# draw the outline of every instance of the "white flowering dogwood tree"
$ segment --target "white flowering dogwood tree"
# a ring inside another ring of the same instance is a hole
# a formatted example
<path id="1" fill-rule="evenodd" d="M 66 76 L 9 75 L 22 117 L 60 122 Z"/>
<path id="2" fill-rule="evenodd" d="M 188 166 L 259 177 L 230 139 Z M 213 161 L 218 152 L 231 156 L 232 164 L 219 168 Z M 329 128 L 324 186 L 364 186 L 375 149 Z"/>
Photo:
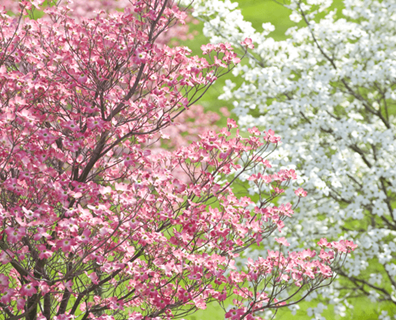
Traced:
<path id="1" fill-rule="evenodd" d="M 221 98 L 233 101 L 240 125 L 247 127 L 256 126 L 269 126 L 285 137 L 278 155 L 278 166 L 284 166 L 291 158 L 300 160 L 294 163 L 300 178 L 298 182 L 309 194 L 300 205 L 300 211 L 289 238 L 292 247 L 324 236 L 335 238 L 341 236 L 354 238 L 360 246 L 348 259 L 343 269 L 338 271 L 340 281 L 322 293 L 335 305 L 335 312 L 343 316 L 349 301 L 345 298 L 368 297 L 382 308 L 396 307 L 396 71 L 396 1 L 345 0 L 343 11 L 330 10 L 331 0 L 291 0 L 285 4 L 291 11 L 290 19 L 295 22 L 305 22 L 304 27 L 293 27 L 287 31 L 288 40 L 276 41 L 267 36 L 275 29 L 270 23 L 264 23 L 262 32 L 255 30 L 237 8 L 238 4 L 228 0 L 195 1 L 195 15 L 205 21 L 204 32 L 213 42 L 228 41 L 236 45 L 248 36 L 253 42 L 244 42 L 249 49 L 249 62 L 234 69 L 234 76 L 243 77 L 244 83 L 239 86 L 228 80 Z M 319 320 L 323 305 L 309 311 Z M 258 192 L 258 186 L 251 180 L 251 192 Z M 389 319 L 393 315 L 383 311 L 380 318 Z M 286 191 L 285 200 L 293 196 Z"/>

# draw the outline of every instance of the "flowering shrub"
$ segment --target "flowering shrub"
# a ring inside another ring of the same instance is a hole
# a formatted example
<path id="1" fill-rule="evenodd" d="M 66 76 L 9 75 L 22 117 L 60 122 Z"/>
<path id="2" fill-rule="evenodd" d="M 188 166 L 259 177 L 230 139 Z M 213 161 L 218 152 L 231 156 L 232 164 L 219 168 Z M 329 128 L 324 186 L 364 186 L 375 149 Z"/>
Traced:
<path id="1" fill-rule="evenodd" d="M 226 39 L 236 46 L 248 36 L 252 40 L 241 45 L 249 48 L 250 65 L 236 67 L 233 74 L 244 77 L 244 83 L 239 87 L 229 81 L 224 89 L 223 99 L 234 100 L 235 112 L 239 117 L 239 123 L 244 126 L 270 126 L 277 132 L 286 135 L 274 165 L 284 166 L 293 158 L 295 162 L 294 167 L 299 175 L 298 183 L 309 193 L 301 204 L 301 212 L 298 216 L 300 223 L 287 228 L 294 237 L 291 248 L 324 236 L 337 238 L 341 235 L 348 238 L 354 238 L 362 248 L 346 259 L 345 269 L 338 271 L 347 282 L 322 292 L 336 305 L 336 312 L 343 316 L 348 296 L 367 296 L 376 302 L 386 302 L 391 305 L 396 305 L 396 156 L 396 39 L 394 34 L 396 11 L 395 1 L 345 0 L 343 12 L 327 11 L 332 2 L 327 0 L 311 1 L 292 0 L 287 7 L 291 9 L 290 17 L 294 22 L 305 21 L 305 27 L 288 29 L 286 41 L 275 41 L 267 36 L 275 28 L 267 23 L 263 24 L 263 32 L 259 33 L 243 17 L 236 4 L 229 1 L 196 1 L 196 14 L 206 21 L 204 30 L 214 43 Z M 293 192 L 286 191 L 285 202 L 294 197 Z M 328 12 L 323 20 L 314 18 L 321 12 Z M 252 183 L 252 192 L 257 191 L 257 186 Z"/>
<path id="2" fill-rule="evenodd" d="M 328 242 L 324 239 L 319 243 L 320 253 L 307 249 L 302 252 L 269 251 L 266 257 L 250 260 L 242 271 L 234 266 L 238 254 L 254 244 L 259 244 L 277 229 L 281 230 L 293 211 L 291 204 L 273 206 L 272 202 L 296 176 L 294 170 L 282 170 L 269 176 L 265 173 L 250 175 L 253 182 L 269 186 L 273 191 L 261 194 L 261 203 L 255 206 L 248 197 L 237 198 L 230 187 L 238 177 L 260 165 L 271 166 L 265 156 L 281 142 L 272 130 L 262 132 L 251 128 L 249 137 L 241 137 L 234 120 L 228 120 L 228 126 L 218 132 L 210 131 L 201 135 L 199 140 L 170 152 L 151 153 L 147 143 L 161 137 L 185 110 L 189 109 L 218 77 L 232 69 L 240 61 L 229 43 L 204 46 L 208 60 L 189 56 L 188 47 L 171 48 L 155 41 L 176 20 L 184 21 L 186 14 L 169 0 L 132 1 L 123 13 L 100 14 L 93 19 L 76 21 L 69 16 L 67 7 L 49 7 L 44 10 L 48 18 L 36 20 L 22 19 L 22 14 L 41 4 L 38 0 L 20 3 L 20 15 L 12 18 L 3 10 L 0 17 L 0 191 L 0 308 L 2 317 L 8 319 L 169 319 L 182 317 L 215 301 L 221 304 L 229 297 L 234 297 L 234 308 L 225 315 L 232 319 L 258 319 L 261 311 L 297 303 L 311 292 L 333 280 L 333 271 L 356 246 L 350 241 Z M 287 288 L 295 292 L 291 296 L 279 299 L 279 294 Z M 183 181 L 174 173 L 181 170 L 189 178 Z M 288 246 L 286 238 L 278 238 L 279 247 Z M 305 196 L 304 190 L 297 190 L 297 196 Z"/>

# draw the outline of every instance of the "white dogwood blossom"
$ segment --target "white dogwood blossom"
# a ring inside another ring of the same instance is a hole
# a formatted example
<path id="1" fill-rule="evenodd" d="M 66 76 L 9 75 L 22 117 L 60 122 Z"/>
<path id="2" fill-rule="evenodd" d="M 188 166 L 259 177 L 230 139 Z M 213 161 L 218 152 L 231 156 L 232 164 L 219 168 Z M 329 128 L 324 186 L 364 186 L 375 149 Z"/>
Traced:
<path id="1" fill-rule="evenodd" d="M 282 136 L 283 144 L 277 152 L 277 166 L 285 166 L 289 161 L 294 161 L 300 184 L 309 194 L 299 205 L 300 210 L 294 228 L 288 229 L 291 246 L 323 237 L 336 239 L 339 235 L 355 239 L 359 246 L 354 255 L 347 259 L 344 269 L 339 271 L 343 282 L 349 281 L 342 291 L 326 288 L 323 293 L 335 307 L 340 315 L 345 315 L 345 307 L 350 307 L 346 298 L 350 294 L 367 296 L 374 301 L 396 305 L 396 31 L 396 2 L 392 0 L 345 0 L 343 12 L 329 11 L 331 0 L 292 0 L 288 6 L 291 10 L 290 19 L 296 22 L 303 20 L 306 26 L 301 28 L 293 27 L 287 31 L 288 39 L 284 41 L 276 41 L 266 36 L 274 29 L 272 25 L 264 23 L 262 32 L 257 32 L 249 21 L 245 21 L 235 2 L 215 0 L 198 1 L 194 3 L 195 15 L 205 21 L 204 32 L 214 42 L 227 41 L 237 46 L 247 37 L 252 39 L 255 46 L 254 50 L 248 50 L 249 63 L 240 65 L 234 69 L 234 75 L 245 79 L 240 87 L 228 79 L 221 98 L 233 101 L 240 124 L 246 127 L 256 126 L 270 128 Z M 309 311 L 318 320 L 323 309 L 321 305 Z M 284 201 L 288 201 L 294 194 L 287 189 Z M 324 19 L 315 19 L 319 12 L 327 12 Z M 256 186 L 252 184 L 250 191 L 254 194 Z M 382 318 L 387 319 L 388 315 L 382 312 Z M 261 254 L 257 251 L 250 254 Z"/>

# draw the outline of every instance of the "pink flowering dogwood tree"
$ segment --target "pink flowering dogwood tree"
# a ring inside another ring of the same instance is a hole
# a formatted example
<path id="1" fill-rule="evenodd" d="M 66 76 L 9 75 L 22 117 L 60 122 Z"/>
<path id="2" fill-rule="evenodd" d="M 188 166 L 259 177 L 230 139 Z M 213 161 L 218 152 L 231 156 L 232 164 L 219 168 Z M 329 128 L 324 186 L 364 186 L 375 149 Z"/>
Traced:
<path id="1" fill-rule="evenodd" d="M 272 130 L 261 132 L 252 128 L 248 137 L 241 137 L 234 120 L 229 120 L 226 128 L 201 134 L 199 140 L 175 150 L 151 154 L 150 142 L 162 137 L 165 129 L 173 125 L 178 117 L 202 96 L 217 78 L 231 69 L 240 61 L 229 44 L 208 45 L 203 48 L 208 59 L 190 57 L 188 48 L 171 48 L 155 41 L 177 20 L 182 22 L 186 15 L 174 2 L 167 0 L 133 0 L 123 13 L 100 14 L 93 19 L 77 21 L 70 17 L 67 7 L 51 7 L 44 9 L 48 18 L 36 20 L 22 19 L 25 14 L 41 5 L 40 1 L 20 2 L 20 15 L 10 18 L 3 9 L 0 15 L 0 250 L 0 312 L 3 319 L 54 320 L 69 319 L 170 319 L 183 317 L 215 301 L 226 309 L 225 299 L 233 297 L 233 307 L 224 314 L 227 319 L 259 319 L 263 311 L 297 303 L 312 291 L 330 283 L 334 279 L 333 267 L 338 267 L 355 245 L 348 241 L 328 243 L 324 238 L 319 243 L 320 253 L 309 249 L 299 252 L 281 253 L 288 245 L 287 238 L 277 238 L 279 249 L 248 263 L 241 269 L 234 266 L 238 254 L 268 237 L 294 213 L 291 204 L 274 205 L 273 201 L 296 176 L 293 170 L 283 170 L 270 175 L 265 169 L 249 178 L 254 184 L 271 186 L 271 192 L 261 193 L 259 206 L 247 197 L 237 198 L 230 187 L 239 176 L 260 165 L 271 168 L 266 156 L 281 142 Z M 280 293 L 295 288 L 287 298 L 277 299 Z M 305 190 L 296 190 L 296 200 L 306 195 Z M 176 173 L 181 171 L 189 178 L 182 180 Z"/>

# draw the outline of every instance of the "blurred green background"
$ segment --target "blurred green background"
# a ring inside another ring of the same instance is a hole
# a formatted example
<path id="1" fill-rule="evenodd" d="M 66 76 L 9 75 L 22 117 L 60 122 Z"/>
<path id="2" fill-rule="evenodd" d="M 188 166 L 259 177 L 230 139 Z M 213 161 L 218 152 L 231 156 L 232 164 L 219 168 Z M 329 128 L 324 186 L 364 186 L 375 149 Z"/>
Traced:
<path id="1" fill-rule="evenodd" d="M 289 28 L 297 25 L 304 26 L 303 21 L 297 24 L 289 20 L 290 10 L 272 0 L 245 0 L 233 1 L 239 3 L 239 8 L 246 20 L 251 22 L 253 26 L 257 31 L 261 32 L 263 23 L 269 22 L 275 26 L 275 30 L 269 36 L 277 40 L 286 40 L 285 32 Z M 347 301 L 351 304 L 351 308 L 347 309 L 344 318 L 336 315 L 332 306 L 328 305 L 327 309 L 321 314 L 328 320 L 336 320 L 340 319 L 355 320 L 370 320 L 377 319 L 381 313 L 379 304 L 371 302 L 368 298 L 352 298 Z M 233 108 L 232 101 L 224 101 L 218 100 L 218 96 L 223 93 L 223 87 L 226 79 L 230 79 L 238 85 L 242 84 L 242 78 L 236 78 L 230 73 L 218 80 L 209 90 L 199 102 L 205 109 L 219 113 L 220 108 L 226 106 L 230 112 Z M 307 311 L 308 308 L 315 308 L 319 302 L 326 304 L 325 300 L 316 299 L 309 302 L 304 302 L 299 304 L 300 310 L 297 311 L 296 315 L 292 315 L 288 308 L 280 308 L 274 320 L 285 320 L 289 319 L 302 320 L 314 319 L 314 316 L 308 316 Z M 224 312 L 217 304 L 210 304 L 206 310 L 201 310 L 186 318 L 189 320 L 224 320 Z M 179 44 L 187 46 L 192 50 L 194 55 L 201 55 L 200 46 L 209 42 L 202 32 L 203 24 L 190 24 L 190 31 L 197 31 L 198 33 L 193 40 L 183 41 Z M 330 10 L 337 8 L 337 16 L 342 16 L 343 0 L 333 0 L 333 4 Z M 390 305 L 384 306 L 382 303 L 381 310 L 387 310 L 389 316 L 396 315 L 396 310 Z M 217 125 L 222 126 L 226 124 L 226 118 L 223 116 Z M 235 115 L 231 113 L 231 117 L 236 119 Z"/>

